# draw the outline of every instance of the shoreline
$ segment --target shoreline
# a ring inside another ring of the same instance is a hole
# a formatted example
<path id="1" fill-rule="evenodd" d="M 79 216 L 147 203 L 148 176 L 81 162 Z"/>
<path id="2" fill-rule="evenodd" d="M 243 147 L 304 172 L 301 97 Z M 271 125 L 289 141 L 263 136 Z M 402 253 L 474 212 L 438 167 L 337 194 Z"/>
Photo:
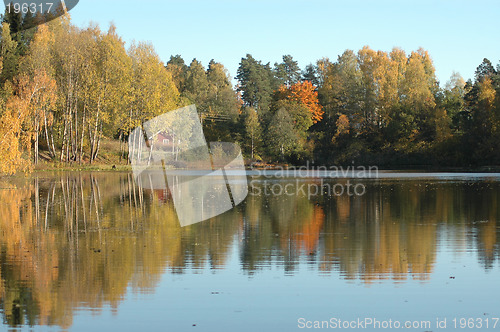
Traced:
<path id="1" fill-rule="evenodd" d="M 424 173 L 439 172 L 462 173 L 500 173 L 500 166 L 457 167 L 442 167 L 420 166 L 411 165 L 405 166 L 398 165 L 381 167 L 377 166 L 353 165 L 341 166 L 343 165 L 319 166 L 308 167 L 306 166 L 283 164 L 266 164 L 253 167 L 247 164 L 244 169 L 248 171 L 255 170 L 259 171 L 286 170 L 294 170 L 315 171 L 322 170 L 329 171 L 335 168 L 340 169 L 357 171 L 361 167 L 377 167 L 379 171 L 402 172 L 417 172 Z M 120 164 L 99 164 L 91 165 L 87 164 L 77 165 L 67 165 L 45 164 L 42 166 L 34 167 L 32 173 L 57 172 L 132 172 L 132 166 Z"/>

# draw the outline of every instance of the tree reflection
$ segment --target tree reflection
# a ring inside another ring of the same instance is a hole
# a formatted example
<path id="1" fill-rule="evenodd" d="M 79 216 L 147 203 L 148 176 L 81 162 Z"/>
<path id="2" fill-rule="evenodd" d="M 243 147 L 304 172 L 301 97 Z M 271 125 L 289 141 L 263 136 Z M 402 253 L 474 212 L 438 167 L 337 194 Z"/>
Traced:
<path id="1" fill-rule="evenodd" d="M 83 173 L 35 177 L 29 180 L 13 179 L 0 184 L 0 303 L 5 322 L 11 326 L 28 325 L 56 325 L 66 328 L 71 326 L 74 308 L 85 306 L 98 309 L 106 305 L 117 308 L 130 287 L 136 292 L 152 292 L 163 272 L 176 273 L 224 269 L 229 263 L 230 254 L 238 247 L 241 270 L 250 275 L 278 265 L 288 274 L 293 274 L 305 264 L 324 274 L 339 274 L 346 279 L 370 283 L 380 279 L 392 279 L 399 283 L 409 277 L 424 281 L 432 275 L 441 239 L 456 252 L 475 249 L 485 270 L 493 267 L 499 255 L 498 226 L 498 183 L 470 182 L 374 181 L 368 184 L 366 195 L 359 197 L 339 196 L 271 195 L 249 196 L 244 204 L 209 221 L 181 228 L 168 192 L 136 185 L 130 173 L 95 174 Z M 292 181 L 283 180 L 284 184 L 298 185 Z"/>

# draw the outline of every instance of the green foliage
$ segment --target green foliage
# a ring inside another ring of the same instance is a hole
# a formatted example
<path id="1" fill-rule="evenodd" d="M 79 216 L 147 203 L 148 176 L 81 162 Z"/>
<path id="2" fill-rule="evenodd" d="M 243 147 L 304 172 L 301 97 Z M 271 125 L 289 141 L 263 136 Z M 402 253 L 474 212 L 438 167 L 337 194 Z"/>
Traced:
<path id="1" fill-rule="evenodd" d="M 212 60 L 210 62 L 207 71 L 199 60 L 193 59 L 190 65 L 186 66 L 181 56 L 177 55 L 171 57 L 166 67 L 168 72 L 171 73 L 173 79 L 181 94 L 180 103 L 184 105 L 195 104 L 199 113 L 201 120 L 205 130 L 205 134 L 208 141 L 231 141 L 236 139 L 237 123 L 239 116 L 240 102 L 235 91 L 231 85 L 231 80 L 229 74 L 223 65 Z"/>
<path id="2" fill-rule="evenodd" d="M 0 76 L 0 84 L 4 85 L 3 84 L 7 81 L 11 81 L 16 74 L 18 65 L 19 57 L 17 53 L 17 49 L 18 43 L 12 39 L 10 30 L 11 31 L 10 27 L 8 23 L 4 22 L 2 25 L 2 29 L 0 39 L 0 58 L 3 64 L 2 68 L 2 72 Z"/>
<path id="3" fill-rule="evenodd" d="M 239 113 L 240 103 L 235 92 L 232 87 L 229 74 L 223 65 L 212 60 L 209 64 L 206 74 L 208 82 L 208 91 L 205 112 L 202 117 L 205 125 L 207 138 L 211 141 L 231 141 L 235 139 L 234 135 L 235 127 L 239 117 Z"/>
<path id="4" fill-rule="evenodd" d="M 297 135 L 303 139 L 307 139 L 307 132 L 309 128 L 313 125 L 313 120 L 312 122 L 311 116 L 306 106 L 297 102 L 288 100 L 279 100 L 275 102 L 273 107 L 278 111 L 282 110 L 286 112 L 290 117 L 293 121 L 294 126 L 294 130 Z"/>
<path id="5" fill-rule="evenodd" d="M 177 90 L 182 93 L 185 89 L 185 84 L 187 76 L 187 70 L 188 68 L 183 59 L 179 54 L 175 56 L 171 56 L 169 61 L 167 63 L 167 71 L 169 71 L 176 85 Z"/>
<path id="6" fill-rule="evenodd" d="M 441 102 L 442 106 L 447 111 L 448 115 L 452 120 L 453 126 L 454 128 L 459 129 L 460 121 L 460 115 L 464 110 L 465 103 L 464 98 L 466 92 L 465 89 L 465 81 L 458 73 L 454 72 L 449 80 L 446 84 L 443 93 L 443 98 Z"/>
<path id="7" fill-rule="evenodd" d="M 298 82 L 299 82 L 301 75 L 301 71 L 299 66 L 297 62 L 292 59 L 294 58 L 290 55 L 285 55 L 282 57 L 283 61 L 282 63 L 275 63 L 275 75 L 281 85 L 283 84 L 288 87 Z"/>
<path id="8" fill-rule="evenodd" d="M 262 143 L 262 130 L 257 112 L 252 108 L 245 108 L 242 113 L 242 121 L 244 125 L 244 147 L 251 159 L 252 160 L 256 159 L 260 151 Z"/>
<path id="9" fill-rule="evenodd" d="M 310 81 L 314 86 L 318 86 L 319 85 L 319 81 L 317 75 L 317 67 L 312 64 L 308 64 L 310 65 L 307 65 L 302 73 L 302 80 L 305 81 Z"/>
<path id="10" fill-rule="evenodd" d="M 207 77 L 203 66 L 200 62 L 195 59 L 193 59 L 187 70 L 187 75 L 186 79 L 184 95 L 190 100 L 190 102 L 197 105 L 198 111 L 202 112 L 206 111 L 207 106 L 206 103 L 208 98 L 208 94 L 209 86 Z"/>
<path id="11" fill-rule="evenodd" d="M 259 61 L 255 60 L 249 53 L 245 58 L 242 58 L 236 77 L 239 82 L 238 90 L 242 95 L 242 99 L 246 106 L 254 108 L 258 110 L 258 112 L 266 113 L 269 109 L 271 104 L 273 91 L 278 88 L 277 80 L 274 76 L 269 64 L 264 65 Z"/>
<path id="12" fill-rule="evenodd" d="M 279 109 L 272 118 L 269 124 L 267 131 L 268 149 L 274 155 L 279 156 L 281 161 L 284 161 L 286 157 L 290 157 L 297 148 L 299 140 L 299 136 L 296 131 L 292 117 L 289 114 L 285 109 Z"/>

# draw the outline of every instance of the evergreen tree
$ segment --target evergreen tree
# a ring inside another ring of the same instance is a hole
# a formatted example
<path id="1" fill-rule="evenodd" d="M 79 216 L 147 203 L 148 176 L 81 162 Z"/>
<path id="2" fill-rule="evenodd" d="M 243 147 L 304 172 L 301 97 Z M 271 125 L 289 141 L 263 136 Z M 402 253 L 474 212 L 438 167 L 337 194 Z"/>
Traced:
<path id="1" fill-rule="evenodd" d="M 8 23 L 4 22 L 2 25 L 2 29 L 0 39 L 0 57 L 2 61 L 3 65 L 3 69 L 0 75 L 0 82 L 2 85 L 7 81 L 12 81 L 13 77 L 16 75 L 17 71 L 19 57 L 17 53 L 17 47 L 18 43 L 11 38 L 11 31 L 10 27 Z"/>
<path id="2" fill-rule="evenodd" d="M 32 11 L 29 11 L 24 15 L 21 28 L 24 31 L 35 27 L 36 25 L 36 23 L 35 18 L 31 12 Z"/>
<path id="3" fill-rule="evenodd" d="M 188 67 L 185 63 L 183 58 L 179 55 L 171 56 L 169 61 L 168 61 L 166 66 L 167 70 L 171 73 L 173 79 L 179 92 L 183 93 L 185 89 L 185 84 L 187 76 L 187 71 Z"/>
<path id="4" fill-rule="evenodd" d="M 239 82 L 238 91 L 242 93 L 242 98 L 246 106 L 254 108 L 261 112 L 268 112 L 272 98 L 273 88 L 276 87 L 273 74 L 269 64 L 264 65 L 259 61 L 255 60 L 249 53 L 247 56 L 241 60 L 237 73 L 237 79 Z"/>
<path id="5" fill-rule="evenodd" d="M 486 58 L 484 58 L 482 62 L 477 68 L 475 72 L 475 80 L 478 82 L 482 81 L 485 77 L 490 77 L 496 74 L 496 73 L 495 69 L 490 61 Z"/>
<path id="6" fill-rule="evenodd" d="M 235 129 L 235 126 L 239 116 L 239 110 L 240 104 L 236 94 L 231 85 L 229 74 L 223 65 L 211 59 L 206 74 L 208 82 L 207 109 L 204 118 L 206 126 L 210 124 L 210 129 L 207 138 L 213 141 L 229 141 L 233 140 L 231 137 Z"/>
<path id="7" fill-rule="evenodd" d="M 185 85 L 184 96 L 188 98 L 190 102 L 196 104 L 198 112 L 203 113 L 208 111 L 208 107 L 207 103 L 209 86 L 208 81 L 206 74 L 205 69 L 199 60 L 193 59 L 187 70 L 186 75 L 186 81 Z"/>
<path id="8" fill-rule="evenodd" d="M 280 85 L 283 84 L 289 87 L 295 83 L 299 82 L 301 76 L 301 72 L 297 62 L 292 59 L 294 58 L 290 55 L 285 55 L 282 57 L 283 61 L 281 64 L 275 63 L 275 68 L 276 78 L 279 78 Z"/>
<path id="9" fill-rule="evenodd" d="M 464 79 L 457 72 L 453 72 L 443 91 L 442 105 L 447 112 L 452 121 L 454 128 L 460 130 L 460 120 L 461 114 L 464 110 L 464 99 L 466 91 L 465 88 L 466 83 Z"/>
<path id="10" fill-rule="evenodd" d="M 12 35 L 16 34 L 17 33 L 22 30 L 23 21 L 23 17 L 21 12 L 16 12 L 13 8 L 13 2 L 11 2 L 10 5 L 10 11 L 7 7 L 5 13 L 3 16 L 3 21 L 1 22 L 9 24 L 10 30 Z"/>
<path id="11" fill-rule="evenodd" d="M 306 66 L 304 71 L 302 73 L 302 81 L 310 81 L 314 86 L 318 86 L 319 85 L 319 81 L 317 75 L 317 67 L 312 64 L 310 64 Z"/>

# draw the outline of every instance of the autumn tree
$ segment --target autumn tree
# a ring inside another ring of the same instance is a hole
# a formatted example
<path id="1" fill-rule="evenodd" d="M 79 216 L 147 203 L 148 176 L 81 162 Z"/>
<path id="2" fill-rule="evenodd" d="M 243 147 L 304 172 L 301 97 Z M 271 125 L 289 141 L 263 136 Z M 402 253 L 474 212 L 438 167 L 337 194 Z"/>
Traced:
<path id="1" fill-rule="evenodd" d="M 133 128 L 129 119 L 131 112 L 132 103 L 134 96 L 134 89 L 132 59 L 127 53 L 125 46 L 125 42 L 117 35 L 115 26 L 111 25 L 107 33 L 103 36 L 101 48 L 104 54 L 103 65 L 103 73 L 107 94 L 105 107 L 105 111 L 108 115 L 107 121 L 104 122 L 104 133 L 109 137 L 117 137 L 120 142 L 121 156 L 124 156 L 125 142 L 125 138 Z M 79 148 L 82 149 L 82 143 Z M 81 137 L 85 136 L 82 133 Z"/>
<path id="2" fill-rule="evenodd" d="M 315 86 L 313 86 L 311 82 L 307 81 L 298 82 L 288 87 L 284 85 L 279 88 L 278 95 L 278 100 L 287 100 L 291 102 L 295 102 L 305 107 L 309 113 L 312 123 L 316 123 L 322 120 L 324 112 L 318 100 L 318 93 Z"/>
<path id="3" fill-rule="evenodd" d="M 415 121 L 414 133 L 421 135 L 424 140 L 430 136 L 429 130 L 433 130 L 428 125 L 427 119 L 432 116 L 432 111 L 436 105 L 434 96 L 436 85 L 436 81 L 432 62 L 427 52 L 420 48 L 419 50 L 410 54 L 400 93 L 400 99 L 403 110 L 414 117 Z"/>
<path id="4" fill-rule="evenodd" d="M 130 99 L 128 94 L 131 89 L 132 68 L 131 62 L 126 53 L 123 42 L 116 34 L 115 27 L 111 26 L 108 32 L 104 34 L 96 27 L 91 27 L 82 33 L 86 41 L 86 46 L 84 55 L 86 59 L 86 67 L 81 74 L 83 99 L 82 119 L 83 125 L 80 132 L 75 131 L 75 135 L 79 141 L 80 151 L 77 155 L 82 155 L 84 136 L 88 135 L 89 159 L 91 164 L 97 157 L 105 128 L 109 127 L 111 134 L 118 129 L 111 124 L 117 125 L 116 118 L 124 119 L 123 115 Z M 121 126 L 121 130 L 126 129 Z"/>
<path id="5" fill-rule="evenodd" d="M 132 45 L 128 52 L 132 60 L 133 76 L 133 92 L 132 106 L 130 109 L 133 113 L 130 117 L 133 128 L 136 124 L 140 124 L 156 116 L 175 109 L 178 105 L 179 99 L 179 94 L 171 75 L 166 69 L 151 44 L 140 43 Z"/>
<path id="6" fill-rule="evenodd" d="M 58 104 L 56 112 L 56 121 L 49 132 L 52 140 L 56 141 L 52 148 L 59 150 L 59 161 L 64 162 L 75 161 L 79 159 L 77 152 L 77 137 L 79 137 L 77 129 L 83 124 L 82 117 L 83 112 L 79 108 L 79 98 L 82 93 L 83 88 L 81 76 L 89 60 L 83 53 L 89 48 L 86 44 L 90 41 L 84 39 L 79 29 L 71 25 L 66 21 L 56 20 L 54 25 L 51 26 L 54 34 L 54 44 L 51 51 L 52 55 L 56 81 L 58 88 Z"/>
<path id="7" fill-rule="evenodd" d="M 33 134 L 33 147 L 34 164 L 38 164 L 39 155 L 40 137 L 44 137 L 47 148 L 51 156 L 55 158 L 55 152 L 49 138 L 49 127 L 53 125 L 54 114 L 57 98 L 57 87 L 52 64 L 51 49 L 54 42 L 54 36 L 44 24 L 38 27 L 33 41 L 30 45 L 27 56 L 21 62 L 21 76 L 15 79 L 20 91 L 20 95 L 29 95 L 29 101 L 31 124 L 31 131 Z"/>
<path id="8" fill-rule="evenodd" d="M 19 171 L 26 170 L 28 169 L 29 165 L 28 161 L 23 157 L 23 153 L 29 146 L 29 137 L 23 136 L 22 125 L 29 115 L 29 109 L 25 102 L 19 98 L 14 97 L 8 100 L 7 106 L 2 100 L 0 105 L 3 109 L 0 119 L 0 174 L 13 174 Z"/>

